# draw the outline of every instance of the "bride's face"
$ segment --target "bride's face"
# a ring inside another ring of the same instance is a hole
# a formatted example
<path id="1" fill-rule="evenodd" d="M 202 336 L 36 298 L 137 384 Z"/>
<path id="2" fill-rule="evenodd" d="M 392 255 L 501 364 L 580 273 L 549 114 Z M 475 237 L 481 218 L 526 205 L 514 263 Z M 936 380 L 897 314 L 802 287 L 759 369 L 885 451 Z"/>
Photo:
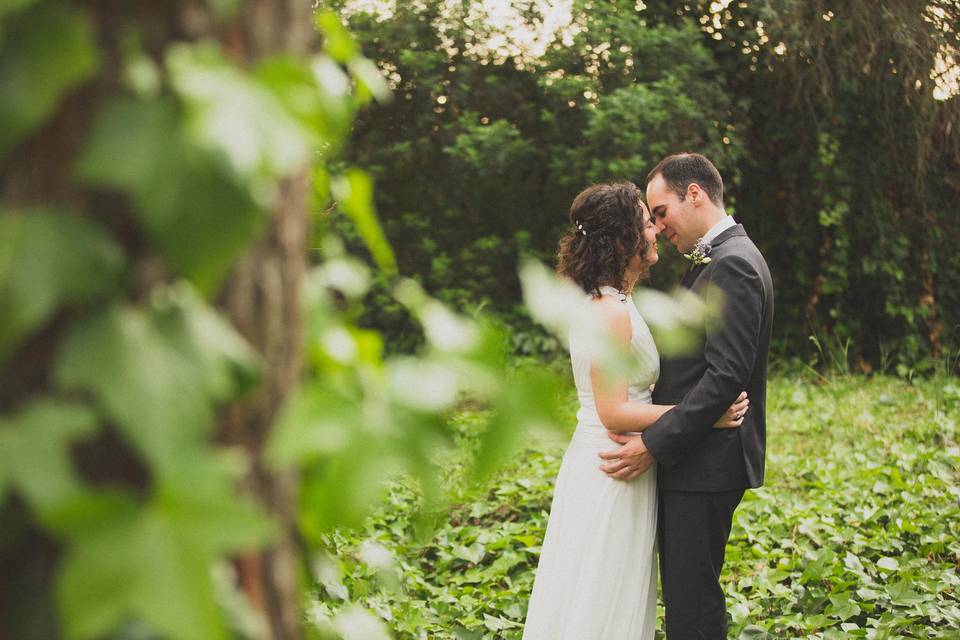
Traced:
<path id="1" fill-rule="evenodd" d="M 646 244 L 648 245 L 645 253 L 641 258 L 648 265 L 654 265 L 659 259 L 657 247 L 657 228 L 645 204 L 641 203 L 642 213 L 642 233 Z"/>
<path id="2" fill-rule="evenodd" d="M 643 253 L 634 255 L 629 262 L 627 268 L 627 273 L 628 277 L 637 277 L 645 271 L 649 267 L 657 262 L 659 258 L 656 243 L 657 229 L 645 205 L 641 202 L 642 215 L 641 230 L 644 241 L 647 245 L 647 250 Z"/>

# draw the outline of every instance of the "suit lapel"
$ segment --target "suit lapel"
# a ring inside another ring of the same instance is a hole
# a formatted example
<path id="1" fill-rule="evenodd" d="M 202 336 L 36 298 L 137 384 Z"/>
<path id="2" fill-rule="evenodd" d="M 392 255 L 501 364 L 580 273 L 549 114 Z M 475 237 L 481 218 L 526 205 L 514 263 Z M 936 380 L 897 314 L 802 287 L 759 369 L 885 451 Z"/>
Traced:
<path id="1" fill-rule="evenodd" d="M 691 264 L 681 281 L 681 286 L 689 289 L 702 269 L 704 265 L 696 265 L 691 263 Z"/>
<path id="2" fill-rule="evenodd" d="M 711 243 L 712 250 L 725 242 L 732 237 L 741 236 L 746 236 L 746 233 L 742 225 L 738 224 L 725 230 L 716 237 Z M 704 264 L 695 264 L 691 263 L 687 271 L 684 275 L 681 281 L 681 286 L 690 289 L 705 266 Z"/>
<path id="3" fill-rule="evenodd" d="M 741 224 L 737 224 L 721 232 L 711 243 L 711 247 L 715 248 L 722 244 L 732 237 L 743 236 L 747 235 L 742 225 Z"/>

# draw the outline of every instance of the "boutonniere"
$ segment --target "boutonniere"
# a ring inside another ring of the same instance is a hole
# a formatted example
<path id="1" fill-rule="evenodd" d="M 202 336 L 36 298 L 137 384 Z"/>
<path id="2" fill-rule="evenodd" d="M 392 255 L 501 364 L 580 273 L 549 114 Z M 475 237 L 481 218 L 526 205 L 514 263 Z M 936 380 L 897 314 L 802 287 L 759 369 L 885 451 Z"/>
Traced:
<path id="1" fill-rule="evenodd" d="M 711 244 L 700 237 L 693 250 L 689 253 L 683 254 L 683 257 L 692 261 L 693 265 L 700 265 L 709 263 L 711 259 L 709 255 L 712 249 Z"/>

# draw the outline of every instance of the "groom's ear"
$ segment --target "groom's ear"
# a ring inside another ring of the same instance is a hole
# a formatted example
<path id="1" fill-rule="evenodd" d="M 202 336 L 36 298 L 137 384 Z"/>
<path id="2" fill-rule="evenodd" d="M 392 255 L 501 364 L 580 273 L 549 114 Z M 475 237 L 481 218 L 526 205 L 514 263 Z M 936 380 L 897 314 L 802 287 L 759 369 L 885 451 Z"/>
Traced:
<path id="1" fill-rule="evenodd" d="M 694 206 L 701 204 L 705 195 L 703 189 L 696 183 L 689 183 L 687 190 L 687 197 Z"/>

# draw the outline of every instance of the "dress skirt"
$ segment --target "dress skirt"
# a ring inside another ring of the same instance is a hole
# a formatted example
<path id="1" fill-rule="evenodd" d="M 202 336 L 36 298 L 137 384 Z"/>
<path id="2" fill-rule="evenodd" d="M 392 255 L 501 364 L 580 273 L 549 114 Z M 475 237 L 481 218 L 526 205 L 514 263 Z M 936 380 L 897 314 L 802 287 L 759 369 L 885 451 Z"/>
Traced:
<path id="1" fill-rule="evenodd" d="M 655 631 L 657 584 L 655 551 L 657 507 L 655 466 L 629 483 L 609 478 L 598 467 L 605 462 L 597 454 L 620 446 L 608 438 L 602 425 L 581 425 L 577 427 L 565 454 L 555 484 L 554 495 L 523 634 L 523 640 L 653 640 Z"/>

